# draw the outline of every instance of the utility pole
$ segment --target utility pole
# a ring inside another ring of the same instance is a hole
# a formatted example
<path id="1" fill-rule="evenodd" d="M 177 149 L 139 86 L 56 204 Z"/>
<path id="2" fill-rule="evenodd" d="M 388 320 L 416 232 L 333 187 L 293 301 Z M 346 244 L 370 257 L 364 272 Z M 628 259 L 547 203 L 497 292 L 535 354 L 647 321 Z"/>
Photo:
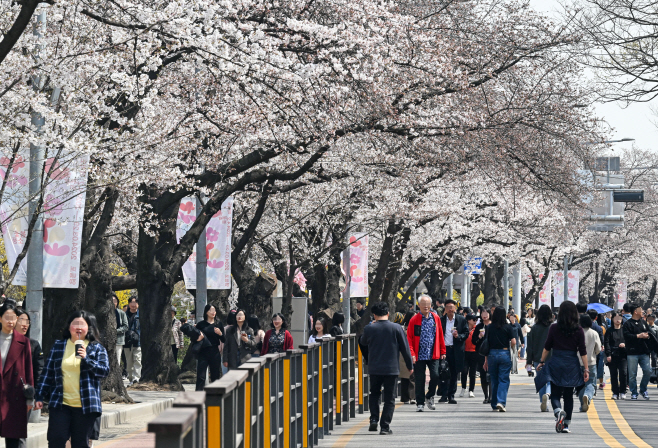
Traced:
<path id="1" fill-rule="evenodd" d="M 509 307 L 509 264 L 507 260 L 504 260 L 503 286 L 504 291 L 503 296 L 503 306 L 507 314 Z"/>
<path id="2" fill-rule="evenodd" d="M 197 323 L 204 319 L 203 312 L 207 302 L 207 279 L 206 234 L 206 228 L 204 227 L 198 239 L 196 253 L 196 299 L 195 297 L 196 313 L 195 318 Z M 200 196 L 195 197 L 196 207 L 196 215 L 198 219 L 201 215 L 203 207 L 203 203 Z"/>
<path id="3" fill-rule="evenodd" d="M 564 284 L 563 288 L 564 290 L 563 297 L 563 301 L 567 301 L 569 299 L 568 296 L 568 266 L 569 264 L 567 255 L 565 255 L 564 260 Z"/>
<path id="4" fill-rule="evenodd" d="M 520 313 L 522 308 L 521 297 L 521 270 L 520 266 L 522 265 L 520 259 L 518 263 L 515 267 L 513 271 L 513 307 L 516 313 Z"/>
<path id="5" fill-rule="evenodd" d="M 450 274 L 448 277 L 448 281 L 447 294 L 446 300 L 452 300 L 453 296 L 454 286 L 454 274 Z"/>
<path id="6" fill-rule="evenodd" d="M 343 264 L 346 276 L 346 285 L 345 290 L 343 293 L 343 303 L 342 309 L 345 320 L 343 327 L 344 334 L 350 334 L 351 328 L 351 303 L 350 290 L 351 286 L 350 265 L 350 250 L 351 246 L 349 243 L 346 248 L 343 252 Z"/>
<path id="7" fill-rule="evenodd" d="M 45 157 L 45 149 L 43 145 L 31 143 L 29 161 L 29 221 L 35 214 L 39 213 L 33 229 L 27 255 L 26 308 L 31 320 L 31 337 L 42 343 L 43 295 L 43 219 L 38 209 L 38 205 L 42 184 L 42 170 Z M 42 9 L 37 14 L 32 34 L 38 39 L 44 37 L 46 30 L 46 11 Z M 42 134 L 45 123 L 45 118 L 34 110 L 31 114 L 31 123 L 36 129 L 38 135 Z M 46 77 L 36 76 L 33 79 L 33 86 L 36 91 L 41 91 Z M 35 52 L 37 63 L 41 62 L 44 44 L 39 43 Z M 57 101 L 59 96 L 59 89 L 54 89 L 51 101 Z"/>

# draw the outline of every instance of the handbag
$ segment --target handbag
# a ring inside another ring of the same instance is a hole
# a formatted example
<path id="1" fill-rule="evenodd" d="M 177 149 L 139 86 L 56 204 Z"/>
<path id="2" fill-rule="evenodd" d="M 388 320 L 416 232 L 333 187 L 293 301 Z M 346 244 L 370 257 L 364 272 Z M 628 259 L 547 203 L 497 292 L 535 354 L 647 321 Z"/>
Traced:
<path id="1" fill-rule="evenodd" d="M 487 337 L 483 340 L 478 350 L 478 353 L 483 356 L 488 356 L 490 352 L 490 346 L 488 338 L 489 338 L 489 333 L 487 333 Z"/>
<path id="2" fill-rule="evenodd" d="M 447 359 L 441 359 L 439 363 L 440 373 L 440 379 L 442 382 L 446 382 L 450 380 L 451 376 Z"/>

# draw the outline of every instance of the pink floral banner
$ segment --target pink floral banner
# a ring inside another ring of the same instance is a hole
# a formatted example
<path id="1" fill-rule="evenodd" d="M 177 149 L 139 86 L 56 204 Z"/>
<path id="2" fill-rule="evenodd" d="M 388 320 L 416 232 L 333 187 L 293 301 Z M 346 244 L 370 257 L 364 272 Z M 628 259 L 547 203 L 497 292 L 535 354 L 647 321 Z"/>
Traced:
<path id="1" fill-rule="evenodd" d="M 350 263 L 349 272 L 351 280 L 350 285 L 350 297 L 368 297 L 369 293 L 368 286 L 368 235 L 364 233 L 355 233 L 349 237 L 350 247 Z"/>
<path id="2" fill-rule="evenodd" d="M 579 287 L 580 271 L 570 271 L 568 273 L 568 300 L 575 303 L 578 303 L 579 291 Z M 553 276 L 555 280 L 554 291 L 554 307 L 559 307 L 564 300 L 564 275 L 563 271 L 553 271 Z"/>
<path id="3" fill-rule="evenodd" d="M 206 271 L 207 289 L 231 289 L 231 243 L 233 198 L 229 197 L 222 205 L 221 209 L 211 219 L 206 228 L 206 251 L 207 267 Z M 177 221 L 177 229 L 176 234 L 178 243 L 196 220 L 196 202 L 194 198 L 186 197 L 180 203 Z M 183 267 L 183 276 L 187 289 L 196 289 L 196 260 L 197 248 L 195 244 L 193 252 Z"/>
<path id="4" fill-rule="evenodd" d="M 44 196 L 44 208 L 43 239 L 44 245 L 43 286 L 50 288 L 79 288 L 80 251 L 81 237 L 84 214 L 89 156 L 78 156 L 70 159 L 47 159 L 44 173 L 48 176 Z M 10 160 L 5 157 L 0 157 L 0 177 L 9 176 L 3 202 L 0 206 L 0 218 L 8 262 L 11 269 L 24 246 L 28 227 L 28 193 L 29 163 L 22 156 L 18 156 L 9 174 L 7 170 Z M 27 256 L 25 257 L 13 281 L 14 285 L 26 285 Z"/>

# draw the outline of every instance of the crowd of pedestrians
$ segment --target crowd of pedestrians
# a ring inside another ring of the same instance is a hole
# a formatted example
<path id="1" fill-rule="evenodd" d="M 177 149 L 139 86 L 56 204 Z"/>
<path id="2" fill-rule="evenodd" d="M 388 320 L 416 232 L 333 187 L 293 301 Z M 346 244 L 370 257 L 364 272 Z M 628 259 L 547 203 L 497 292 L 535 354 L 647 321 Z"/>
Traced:
<path id="1" fill-rule="evenodd" d="M 453 300 L 434 302 L 426 294 L 418 299 L 416 309 L 396 313 L 390 323 L 388 305 L 381 303 L 373 304 L 371 311 L 375 320 L 365 327 L 360 343 L 371 373 L 370 405 L 371 409 L 370 430 L 376 431 L 378 423 L 382 434 L 389 434 L 394 407 L 391 403 L 392 375 L 399 377 L 402 403 L 415 405 L 417 412 L 436 409 L 435 397 L 440 396 L 438 403 L 457 404 L 455 395 L 457 382 L 461 377 L 461 392 L 457 398 L 476 398 L 476 377 L 480 380 L 484 401 L 493 411 L 506 412 L 511 375 L 515 373 L 517 363 L 525 362 L 525 369 L 534 380 L 540 403 L 539 412 L 553 411 L 556 433 L 569 433 L 577 399 L 579 412 L 587 413 L 597 392 L 605 388 L 604 369 L 608 365 L 613 399 L 625 399 L 630 387 L 630 400 L 649 399 L 647 388 L 651 374 L 655 376 L 658 345 L 657 328 L 652 309 L 644 310 L 638 305 L 628 303 L 621 312 L 602 314 L 582 303 L 563 302 L 555 314 L 547 304 L 536 310 L 530 309 L 519 317 L 511 307 L 508 311 L 498 305 L 488 309 L 480 306 L 477 311 L 459 307 Z M 637 380 L 640 369 L 642 378 L 638 387 Z M 400 329 L 407 339 L 401 342 Z M 373 381 L 373 361 L 377 378 Z M 380 416 L 380 400 L 384 407 Z"/>
<path id="2" fill-rule="evenodd" d="M 605 389 L 604 366 L 608 366 L 612 399 L 649 400 L 648 383 L 656 368 L 657 332 L 653 310 L 644 310 L 637 304 L 626 304 L 620 312 L 601 314 L 582 303 L 563 302 L 555 314 L 548 305 L 516 315 L 515 311 L 498 306 L 474 310 L 459 307 L 455 301 L 435 302 L 426 294 L 418 299 L 417 308 L 395 313 L 391 320 L 388 305 L 380 301 L 370 307 L 371 322 L 365 327 L 359 340 L 370 374 L 370 430 L 390 435 L 398 378 L 401 382 L 401 402 L 415 405 L 416 411 L 435 410 L 437 403 L 456 404 L 458 398 L 475 398 L 478 376 L 484 403 L 497 412 L 506 412 L 511 375 L 518 372 L 518 364 L 525 361 L 525 369 L 534 380 L 542 412 L 554 411 L 556 432 L 570 433 L 577 399 L 580 412 L 588 412 L 598 390 Z M 97 322 L 93 314 L 80 310 L 70 315 L 59 338 L 45 358 L 38 340 L 30 339 L 30 316 L 10 299 L 6 299 L 0 307 L 0 393 L 3 399 L 0 409 L 0 435 L 8 448 L 26 446 L 27 422 L 32 409 L 40 409 L 48 402 L 49 417 L 48 438 L 49 447 L 64 447 L 69 440 L 72 447 L 88 447 L 91 439 L 98 438 L 102 410 L 100 384 L 110 371 L 107 350 L 101 345 Z M 230 310 L 225 323 L 220 320 L 214 305 L 206 305 L 202 319 L 194 325 L 176 317 L 176 308 L 171 309 L 171 356 L 178 362 L 178 351 L 189 337 L 189 350 L 197 359 L 196 390 L 203 390 L 208 377 L 213 381 L 255 356 L 284 352 L 295 347 L 284 315 L 277 313 L 269 320 L 267 332 L 261 329 L 258 317 L 242 309 Z M 117 361 L 124 361 L 128 385 L 136 385 L 141 379 L 141 333 L 138 299 L 132 296 L 125 311 L 119 308 L 118 299 L 114 295 Z M 331 319 L 320 317 L 310 320 L 309 344 L 343 334 L 344 314 L 334 313 Z M 367 310 L 359 301 L 356 316 L 363 317 Z M 642 377 L 638 387 L 638 376 L 640 369 Z M 459 382 L 462 391 L 456 396 Z"/>

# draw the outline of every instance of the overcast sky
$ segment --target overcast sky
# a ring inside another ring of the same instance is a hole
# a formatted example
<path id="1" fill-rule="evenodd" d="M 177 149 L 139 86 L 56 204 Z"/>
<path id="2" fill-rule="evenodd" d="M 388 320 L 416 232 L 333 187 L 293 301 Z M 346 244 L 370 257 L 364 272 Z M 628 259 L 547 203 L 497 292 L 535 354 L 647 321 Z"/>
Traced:
<path id="1" fill-rule="evenodd" d="M 658 110 L 658 102 L 654 101 L 650 103 L 637 103 L 625 108 L 619 103 L 598 104 L 596 108 L 597 114 L 608 122 L 613 129 L 612 139 L 631 138 L 637 139 L 632 143 L 617 143 L 618 148 L 629 147 L 633 144 L 642 149 L 650 149 L 658 152 L 658 127 L 653 123 L 658 123 L 658 117 L 652 110 Z M 530 0 L 530 3 L 536 10 L 552 14 L 561 9 L 560 3 L 556 0 Z"/>

